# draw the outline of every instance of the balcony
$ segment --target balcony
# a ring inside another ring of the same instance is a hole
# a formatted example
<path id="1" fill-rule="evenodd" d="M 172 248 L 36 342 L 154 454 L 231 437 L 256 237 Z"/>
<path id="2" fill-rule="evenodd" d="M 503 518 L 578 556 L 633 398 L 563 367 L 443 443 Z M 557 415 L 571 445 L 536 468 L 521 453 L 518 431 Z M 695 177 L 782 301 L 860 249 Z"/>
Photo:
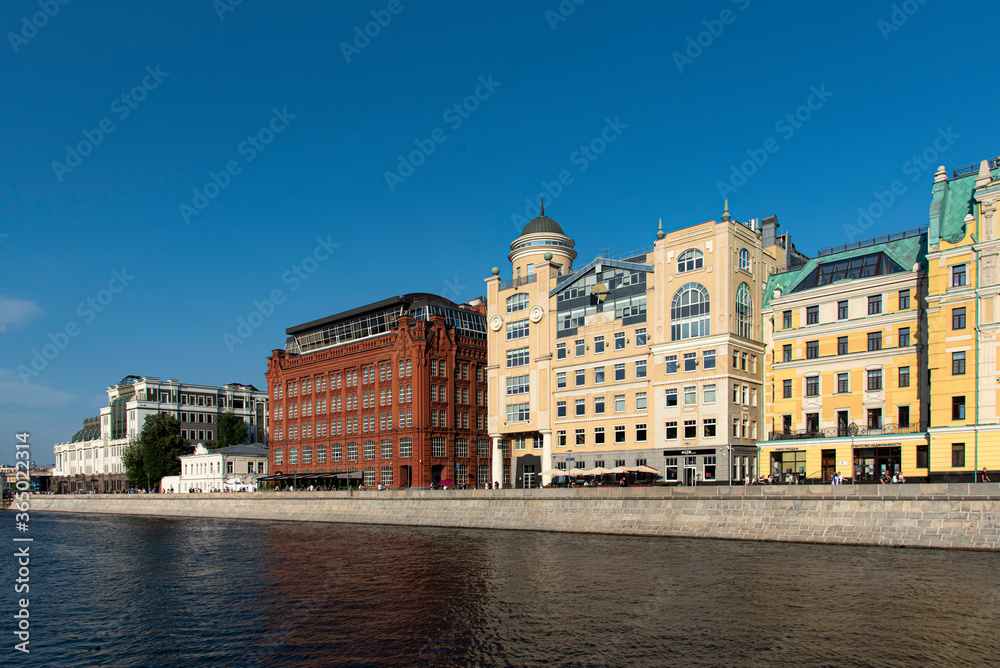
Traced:
<path id="1" fill-rule="evenodd" d="M 912 434 L 926 432 L 929 426 L 929 422 L 919 422 L 906 425 L 890 424 L 885 424 L 879 427 L 872 427 L 854 424 L 838 427 L 829 427 L 816 430 L 804 429 L 792 431 L 775 431 L 769 432 L 768 441 L 832 438 L 840 438 L 891 435 L 896 434 Z"/>
<path id="2" fill-rule="evenodd" d="M 499 288 L 500 291 L 519 287 L 533 283 L 537 281 L 537 274 L 533 273 L 526 276 L 516 278 L 506 281 L 501 282 Z"/>

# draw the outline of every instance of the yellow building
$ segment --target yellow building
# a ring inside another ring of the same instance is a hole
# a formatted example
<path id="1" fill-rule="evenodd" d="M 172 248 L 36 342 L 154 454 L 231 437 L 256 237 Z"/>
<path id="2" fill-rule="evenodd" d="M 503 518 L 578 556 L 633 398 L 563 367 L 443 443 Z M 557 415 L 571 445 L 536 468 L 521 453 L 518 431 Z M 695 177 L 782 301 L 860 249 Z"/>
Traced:
<path id="1" fill-rule="evenodd" d="M 761 443 L 762 470 L 781 482 L 821 479 L 828 482 L 835 472 L 862 482 L 901 472 L 908 478 L 927 475 L 927 390 L 921 320 L 923 299 L 926 294 L 926 232 L 923 228 L 826 250 L 800 267 L 771 276 L 764 294 L 764 339 L 767 345 L 764 378 L 768 436 Z"/>
<path id="2" fill-rule="evenodd" d="M 600 256 L 577 268 L 575 243 L 555 220 L 542 215 L 528 223 L 510 248 L 511 279 L 502 280 L 496 267 L 488 281 L 489 429 L 494 442 L 493 471 L 503 471 L 503 483 L 518 487 L 536 485 L 543 470 L 648 465 L 671 483 L 727 482 L 754 474 L 761 419 L 762 342 L 759 310 L 764 282 L 780 261 L 795 253 L 786 237 L 776 236 L 777 221 L 772 216 L 761 226 L 732 221 L 727 210 L 721 218 L 667 233 L 661 227 L 651 248 L 617 257 Z M 764 240 L 781 247 L 764 251 Z"/>
<path id="3" fill-rule="evenodd" d="M 955 170 L 949 180 L 945 167 L 940 167 L 935 176 L 929 226 L 927 322 L 929 335 L 928 374 L 932 385 L 929 469 L 936 480 L 979 480 L 979 472 L 985 467 L 992 471 L 1000 470 L 1000 426 L 997 413 L 997 394 L 1000 389 L 1000 368 L 997 361 L 998 333 L 1000 329 L 1000 273 L 1000 233 L 997 216 L 997 203 L 1000 198 L 1000 157 Z"/>

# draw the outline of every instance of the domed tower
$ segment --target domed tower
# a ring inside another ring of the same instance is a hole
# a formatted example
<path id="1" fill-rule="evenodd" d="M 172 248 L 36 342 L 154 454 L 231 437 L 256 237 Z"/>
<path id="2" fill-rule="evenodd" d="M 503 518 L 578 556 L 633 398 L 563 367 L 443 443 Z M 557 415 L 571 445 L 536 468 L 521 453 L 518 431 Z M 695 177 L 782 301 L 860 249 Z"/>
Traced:
<path id="1" fill-rule="evenodd" d="M 577 256 L 574 240 L 567 236 L 558 222 L 546 216 L 544 212 L 544 199 L 542 199 L 540 215 L 526 224 L 521 233 L 510 245 L 511 250 L 507 258 L 512 264 L 514 279 L 534 274 L 534 267 L 544 261 L 552 261 L 560 268 L 559 273 L 571 273 L 572 263 Z M 546 257 L 550 252 L 551 256 Z"/>

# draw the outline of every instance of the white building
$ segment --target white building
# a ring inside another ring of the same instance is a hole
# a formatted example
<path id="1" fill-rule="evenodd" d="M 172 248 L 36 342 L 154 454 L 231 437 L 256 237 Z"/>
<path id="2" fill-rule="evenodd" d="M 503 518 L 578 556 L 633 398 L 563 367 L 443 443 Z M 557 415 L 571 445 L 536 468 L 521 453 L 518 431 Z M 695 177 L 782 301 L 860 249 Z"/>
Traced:
<path id="1" fill-rule="evenodd" d="M 268 475 L 268 450 L 266 446 L 255 444 L 242 444 L 211 450 L 199 443 L 193 454 L 180 457 L 181 469 L 177 491 L 186 492 L 195 489 L 205 492 L 222 491 L 227 486 L 234 487 L 256 486 L 257 478 Z"/>
<path id="2" fill-rule="evenodd" d="M 156 377 L 128 376 L 117 384 L 107 388 L 109 404 L 101 408 L 99 417 L 85 419 L 83 428 L 68 442 L 54 445 L 55 463 L 53 489 L 65 493 L 76 491 L 120 491 L 128 486 L 121 458 L 127 445 L 140 434 L 146 417 L 158 413 L 167 413 L 179 419 L 181 436 L 190 443 L 215 440 L 219 414 L 230 411 L 247 422 L 249 443 L 265 443 L 268 423 L 267 394 L 250 385 L 232 383 L 220 387 L 182 383 L 175 379 L 161 380 Z"/>

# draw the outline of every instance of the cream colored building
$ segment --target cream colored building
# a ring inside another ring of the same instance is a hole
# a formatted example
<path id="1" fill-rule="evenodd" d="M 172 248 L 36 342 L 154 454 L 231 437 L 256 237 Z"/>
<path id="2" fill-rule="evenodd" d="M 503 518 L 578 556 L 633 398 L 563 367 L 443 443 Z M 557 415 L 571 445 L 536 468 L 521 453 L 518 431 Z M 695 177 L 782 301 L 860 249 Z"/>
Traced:
<path id="1" fill-rule="evenodd" d="M 665 233 L 660 225 L 653 247 L 621 257 L 599 257 L 576 267 L 575 243 L 555 220 L 542 215 L 528 223 L 509 251 L 512 279 L 502 280 L 496 267 L 488 280 L 489 428 L 494 443 L 493 471 L 503 471 L 503 484 L 518 487 L 535 485 L 542 470 L 555 469 L 649 465 L 671 482 L 690 484 L 736 480 L 756 473 L 756 441 L 761 428 L 762 343 L 759 307 L 768 275 L 796 254 L 786 236 L 778 238 L 774 216 L 760 226 L 732 221 L 727 209 L 722 218 Z"/>

